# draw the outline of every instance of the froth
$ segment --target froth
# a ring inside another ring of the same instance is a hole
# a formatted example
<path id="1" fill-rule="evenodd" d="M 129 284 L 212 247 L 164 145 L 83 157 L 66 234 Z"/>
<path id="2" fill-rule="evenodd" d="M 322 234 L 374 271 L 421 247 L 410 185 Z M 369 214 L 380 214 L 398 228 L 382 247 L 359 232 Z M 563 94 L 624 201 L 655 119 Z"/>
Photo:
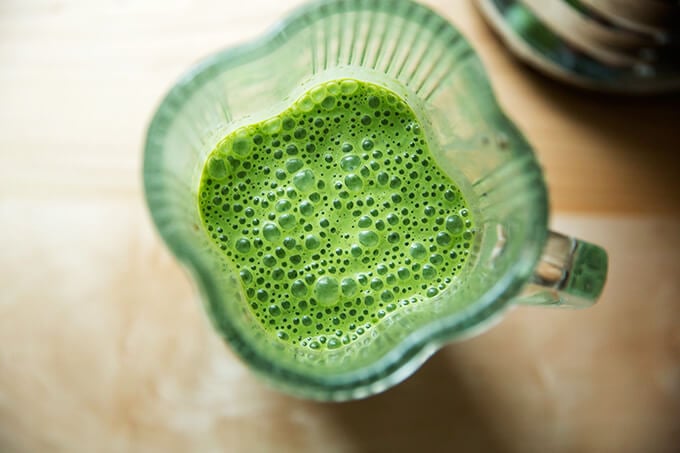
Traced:
<path id="1" fill-rule="evenodd" d="M 276 334 L 281 341 L 317 349 L 325 347 L 333 349 L 353 342 L 387 315 L 410 303 L 424 303 L 445 289 L 467 258 L 475 230 L 460 189 L 434 163 L 417 119 L 406 103 L 389 91 L 372 84 L 348 79 L 329 82 L 311 89 L 290 108 L 274 118 L 232 132 L 216 148 L 207 159 L 199 192 L 199 203 L 205 226 L 215 243 L 236 265 L 251 309 L 264 328 Z"/>

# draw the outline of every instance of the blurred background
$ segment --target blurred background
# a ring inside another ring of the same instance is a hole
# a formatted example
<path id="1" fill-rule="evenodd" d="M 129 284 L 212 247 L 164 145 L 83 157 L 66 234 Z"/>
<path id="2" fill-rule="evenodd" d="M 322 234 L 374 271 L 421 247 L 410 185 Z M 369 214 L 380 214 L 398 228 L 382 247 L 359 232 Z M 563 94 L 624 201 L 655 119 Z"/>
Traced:
<path id="1" fill-rule="evenodd" d="M 297 0 L 214 1 L 210 0 L 1 0 L 0 5 L 0 452 L 409 452 L 413 451 L 530 452 L 679 452 L 680 441 L 680 97 L 672 92 L 677 86 L 677 1 L 514 1 L 423 0 L 462 31 L 481 56 L 502 106 L 531 142 L 546 171 L 555 228 L 606 247 L 610 255 L 610 276 L 601 301 L 591 309 L 575 311 L 523 307 L 512 310 L 500 324 L 479 337 L 445 347 L 412 377 L 389 392 L 361 401 L 331 405 L 302 401 L 274 392 L 256 380 L 212 331 L 189 280 L 163 246 L 147 214 L 141 187 L 141 152 L 146 126 L 162 96 L 189 66 L 210 53 L 255 38 L 303 1 Z"/>
<path id="2" fill-rule="evenodd" d="M 680 2 L 669 0 L 648 0 L 641 2 L 637 0 L 476 0 L 481 12 L 514 54 L 537 69 L 564 82 L 605 92 L 628 94 L 644 94 L 677 91 L 680 86 Z"/>

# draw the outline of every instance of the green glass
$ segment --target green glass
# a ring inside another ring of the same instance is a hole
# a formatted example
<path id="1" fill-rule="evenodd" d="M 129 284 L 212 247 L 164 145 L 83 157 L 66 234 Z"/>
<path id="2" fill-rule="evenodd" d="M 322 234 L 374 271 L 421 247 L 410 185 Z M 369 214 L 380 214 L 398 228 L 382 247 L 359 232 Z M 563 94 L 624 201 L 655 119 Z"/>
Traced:
<path id="1" fill-rule="evenodd" d="M 607 270 L 607 254 L 597 246 L 547 231 L 548 203 L 542 173 L 529 144 L 498 107 L 480 60 L 455 28 L 431 10 L 410 1 L 374 0 L 336 0 L 312 3 L 297 10 L 263 38 L 209 57 L 182 77 L 163 100 L 149 127 L 144 156 L 144 183 L 149 210 L 164 241 L 194 278 L 215 328 L 252 369 L 280 389 L 304 397 L 326 400 L 349 400 L 378 393 L 405 379 L 445 342 L 479 332 L 515 303 L 577 307 L 592 305 L 603 288 Z M 248 308 L 238 275 L 213 245 L 201 221 L 197 200 L 199 182 L 206 156 L 225 135 L 241 126 L 256 123 L 283 111 L 311 87 L 328 80 L 347 77 L 367 81 L 387 88 L 402 97 L 418 116 L 436 162 L 456 182 L 469 204 L 478 229 L 467 264 L 446 289 L 422 305 L 406 306 L 383 319 L 358 341 L 336 349 L 315 350 L 283 344 L 262 330 Z"/>

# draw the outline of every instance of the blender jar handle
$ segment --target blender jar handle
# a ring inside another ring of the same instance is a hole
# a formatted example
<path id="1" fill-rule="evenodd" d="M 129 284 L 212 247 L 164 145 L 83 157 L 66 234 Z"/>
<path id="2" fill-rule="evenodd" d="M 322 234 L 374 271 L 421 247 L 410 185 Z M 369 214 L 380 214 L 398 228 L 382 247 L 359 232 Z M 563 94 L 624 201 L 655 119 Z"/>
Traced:
<path id="1" fill-rule="evenodd" d="M 513 302 L 525 305 L 540 305 L 573 308 L 583 308 L 593 305 L 600 295 L 606 280 L 608 265 L 608 258 L 606 252 L 600 247 L 581 240 L 551 231 L 541 257 L 533 274 L 523 291 Z"/>

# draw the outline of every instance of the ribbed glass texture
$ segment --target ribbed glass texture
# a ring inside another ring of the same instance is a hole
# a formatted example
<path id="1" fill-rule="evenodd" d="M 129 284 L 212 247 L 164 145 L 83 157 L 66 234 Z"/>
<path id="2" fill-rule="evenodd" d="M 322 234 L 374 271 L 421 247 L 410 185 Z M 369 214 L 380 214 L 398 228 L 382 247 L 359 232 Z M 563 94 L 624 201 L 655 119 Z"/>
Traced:
<path id="1" fill-rule="evenodd" d="M 150 124 L 144 155 L 144 186 L 152 218 L 167 245 L 193 276 L 216 329 L 251 368 L 285 391 L 312 398 L 338 400 L 357 398 L 376 393 L 404 379 L 444 342 L 478 331 L 503 310 L 532 274 L 546 238 L 547 204 L 545 186 L 531 148 L 499 108 L 477 55 L 456 29 L 430 9 L 409 1 L 379 0 L 340 0 L 315 2 L 298 10 L 257 41 L 214 55 L 190 70 L 168 93 Z M 359 341 L 333 351 L 286 346 L 261 332 L 246 305 L 238 278 L 223 256 L 213 251 L 198 212 L 197 191 L 200 174 L 206 156 L 223 136 L 240 125 L 257 122 L 281 111 L 309 87 L 322 81 L 351 76 L 387 87 L 405 98 L 422 122 L 431 150 L 441 167 L 459 184 L 472 208 L 479 230 L 468 265 L 447 291 L 421 305 L 397 311 L 377 325 Z"/>

